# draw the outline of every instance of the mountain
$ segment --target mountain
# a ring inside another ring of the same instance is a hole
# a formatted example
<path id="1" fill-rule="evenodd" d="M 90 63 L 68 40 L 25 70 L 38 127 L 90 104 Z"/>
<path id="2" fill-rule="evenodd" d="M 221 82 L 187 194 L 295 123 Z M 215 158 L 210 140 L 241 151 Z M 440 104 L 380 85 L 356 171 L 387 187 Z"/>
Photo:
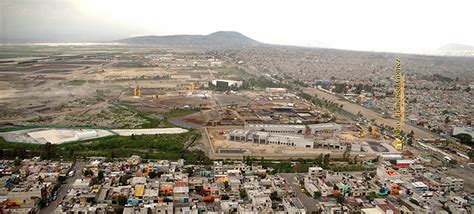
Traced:
<path id="1" fill-rule="evenodd" d="M 450 44 L 443 46 L 438 49 L 438 51 L 443 51 L 447 52 L 456 51 L 474 51 L 474 46 L 465 45 L 461 44 L 457 44 L 453 43 L 451 44 Z"/>
<path id="2" fill-rule="evenodd" d="M 158 36 L 147 36 L 133 37 L 117 41 L 117 42 L 122 43 L 136 45 L 148 45 L 171 46 L 183 46 L 206 47 L 236 47 L 253 46 L 257 46 L 264 45 L 264 43 L 259 42 L 248 37 L 238 32 L 230 31 L 220 31 L 207 35 L 180 35 Z"/>

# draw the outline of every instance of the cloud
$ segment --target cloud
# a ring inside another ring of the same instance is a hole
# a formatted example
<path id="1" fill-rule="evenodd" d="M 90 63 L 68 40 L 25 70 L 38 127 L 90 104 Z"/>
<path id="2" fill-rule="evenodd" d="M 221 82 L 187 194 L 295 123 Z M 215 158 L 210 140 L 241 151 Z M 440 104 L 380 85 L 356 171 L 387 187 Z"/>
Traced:
<path id="1" fill-rule="evenodd" d="M 339 0 L 327 1 L 307 0 L 286 1 L 274 0 L 238 0 L 225 1 L 213 0 L 165 0 L 52 0 L 2 0 L 2 9 L 0 35 L 1 39 L 68 41 L 99 41 L 112 40 L 134 35 L 205 34 L 220 30 L 232 30 L 240 32 L 262 42 L 284 44 L 324 44 L 329 47 L 347 49 L 389 51 L 419 51 L 435 49 L 447 43 L 458 43 L 474 45 L 474 31 L 469 22 L 474 19 L 474 14 L 470 10 L 474 5 L 471 0 L 452 1 L 420 0 L 416 1 L 406 0 L 391 2 L 369 0 L 351 1 Z"/>

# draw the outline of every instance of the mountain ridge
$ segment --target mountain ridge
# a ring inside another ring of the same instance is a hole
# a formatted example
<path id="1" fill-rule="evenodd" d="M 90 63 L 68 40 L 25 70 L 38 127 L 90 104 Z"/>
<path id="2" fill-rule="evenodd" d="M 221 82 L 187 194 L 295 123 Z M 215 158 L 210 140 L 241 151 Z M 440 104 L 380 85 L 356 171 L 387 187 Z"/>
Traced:
<path id="1" fill-rule="evenodd" d="M 135 45 L 158 45 L 181 46 L 196 46 L 219 47 L 232 47 L 255 46 L 260 46 L 265 44 L 250 38 L 238 32 L 232 31 L 218 31 L 207 35 L 188 35 L 184 34 L 178 35 L 168 35 L 162 36 L 150 35 L 146 36 L 132 37 L 116 41 L 116 42 Z"/>

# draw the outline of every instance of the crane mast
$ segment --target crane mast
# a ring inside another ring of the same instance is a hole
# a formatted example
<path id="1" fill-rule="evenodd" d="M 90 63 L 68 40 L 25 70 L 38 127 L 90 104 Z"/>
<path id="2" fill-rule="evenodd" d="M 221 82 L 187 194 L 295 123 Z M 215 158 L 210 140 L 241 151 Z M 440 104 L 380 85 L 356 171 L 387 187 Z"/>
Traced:
<path id="1" fill-rule="evenodd" d="M 399 150 L 403 150 L 404 149 L 404 145 L 401 133 L 402 127 L 404 122 L 405 112 L 404 82 L 405 80 L 404 76 L 401 71 L 401 63 L 399 59 L 396 59 L 396 67 L 394 77 L 395 85 L 395 104 L 394 115 L 398 120 L 395 127 L 394 132 L 395 138 L 396 138 L 393 143 L 394 147 Z"/>

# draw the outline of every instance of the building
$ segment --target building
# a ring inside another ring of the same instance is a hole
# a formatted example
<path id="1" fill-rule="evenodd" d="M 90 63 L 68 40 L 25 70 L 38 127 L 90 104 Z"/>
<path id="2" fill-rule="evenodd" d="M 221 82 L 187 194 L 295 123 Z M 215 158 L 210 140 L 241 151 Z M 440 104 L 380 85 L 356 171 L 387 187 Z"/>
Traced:
<path id="1" fill-rule="evenodd" d="M 291 197 L 293 198 L 285 199 L 283 201 L 283 205 L 285 213 L 302 214 L 306 214 L 305 208 L 299 199 L 295 197 Z"/>
<path id="2" fill-rule="evenodd" d="M 253 124 L 247 123 L 245 125 L 245 129 L 248 130 L 262 131 L 274 133 L 278 133 L 301 134 L 309 134 L 320 135 L 325 133 L 329 133 L 331 134 L 338 131 L 342 131 L 342 126 L 338 124 L 334 123 L 324 123 L 318 124 L 302 125 L 280 124 Z"/>
<path id="3" fill-rule="evenodd" d="M 322 175 L 323 169 L 323 168 L 317 166 L 315 167 L 309 167 L 308 170 L 308 176 L 311 178 L 315 178 L 321 175 Z"/>
<path id="4" fill-rule="evenodd" d="M 460 134 L 467 134 L 471 136 L 472 137 L 474 137 L 474 127 L 454 127 L 452 136 Z"/>
<path id="5" fill-rule="evenodd" d="M 212 80 L 212 84 L 215 86 L 219 89 L 227 89 L 233 87 L 237 88 L 241 87 L 243 83 L 242 81 L 228 80 L 219 79 L 217 80 Z"/>
<path id="6" fill-rule="evenodd" d="M 297 125 L 277 124 L 252 124 L 246 123 L 245 126 L 245 130 L 250 130 L 266 132 L 275 133 L 300 134 L 304 134 L 306 129 L 306 125 Z"/>
<path id="7" fill-rule="evenodd" d="M 448 190 L 455 191 L 459 191 L 463 189 L 464 187 L 464 180 L 459 178 L 455 178 L 450 176 L 451 177 L 446 177 L 444 180 L 444 184 L 450 189 Z"/>
<path id="8" fill-rule="evenodd" d="M 412 183 L 414 190 L 414 191 L 419 192 L 423 192 L 428 191 L 429 187 L 425 184 L 422 182 L 414 182 Z"/>
<path id="9" fill-rule="evenodd" d="M 259 144 L 269 144 L 287 146 L 291 146 L 309 148 L 314 148 L 314 142 L 311 138 L 306 138 L 302 135 L 273 133 L 258 131 L 237 129 L 230 131 L 227 135 L 227 140 L 239 142 L 247 142 Z"/>
<path id="10" fill-rule="evenodd" d="M 388 168 L 382 167 L 378 167 L 376 173 L 377 176 L 382 179 L 388 180 L 392 180 L 399 179 L 401 176 L 397 171 L 391 168 L 387 167 Z"/>
<path id="11" fill-rule="evenodd" d="M 283 94 L 287 93 L 287 89 L 285 88 L 266 88 L 266 93 L 275 94 Z"/>

